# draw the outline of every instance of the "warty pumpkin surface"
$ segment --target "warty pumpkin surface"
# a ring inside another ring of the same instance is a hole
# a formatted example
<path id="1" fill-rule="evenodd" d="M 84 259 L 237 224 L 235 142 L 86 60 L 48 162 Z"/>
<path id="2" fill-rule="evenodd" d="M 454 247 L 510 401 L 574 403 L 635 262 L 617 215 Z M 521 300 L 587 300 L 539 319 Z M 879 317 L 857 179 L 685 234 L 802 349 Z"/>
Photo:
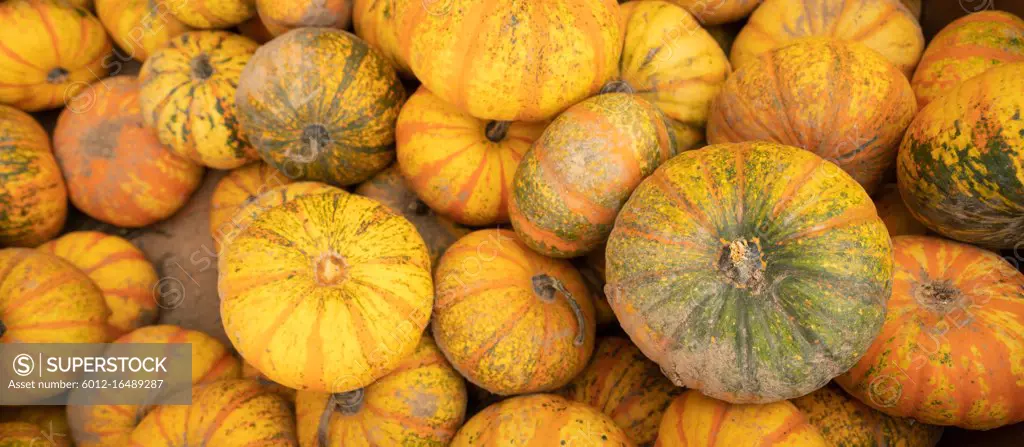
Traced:
<path id="1" fill-rule="evenodd" d="M 348 28 L 351 22 L 353 0 L 255 0 L 257 12 L 262 22 L 270 33 L 277 36 L 295 28 L 310 27 L 324 27 L 342 29 Z"/>
<path id="2" fill-rule="evenodd" d="M 638 184 L 661 164 L 676 154 L 675 145 L 666 129 L 664 115 L 647 101 L 625 93 L 610 93 L 593 97 L 571 107 L 554 120 L 523 157 L 513 177 L 509 214 L 517 235 L 532 249 L 544 255 L 565 258 L 580 256 L 596 248 L 605 241 L 620 209 Z"/>
<path id="3" fill-rule="evenodd" d="M 371 46 L 378 49 L 393 65 L 401 77 L 412 79 L 414 76 L 399 41 L 399 32 L 402 28 L 402 20 L 409 18 L 403 9 L 410 6 L 421 7 L 422 3 L 411 0 L 353 0 L 353 27 L 356 34 Z"/>
<path id="4" fill-rule="evenodd" d="M 550 394 L 534 394 L 510 398 L 490 406 L 473 416 L 459 431 L 450 447 L 493 447 L 513 445 L 557 445 L 587 447 L 630 447 L 634 446 L 624 431 L 616 425 L 614 421 L 599 411 L 587 405 Z"/>
<path id="5" fill-rule="evenodd" d="M 579 274 L 568 261 L 548 258 L 533 252 L 508 229 L 489 229 L 475 231 L 458 240 L 442 257 L 436 270 L 434 316 L 431 327 L 438 345 L 455 368 L 471 382 L 492 393 L 504 395 L 549 391 L 562 387 L 584 369 L 594 348 L 595 321 L 593 304 Z"/>
<path id="6" fill-rule="evenodd" d="M 314 180 L 341 186 L 360 183 L 389 165 L 394 158 L 395 123 L 406 94 L 393 68 L 381 54 L 353 35 L 340 30 L 324 28 L 301 28 L 289 32 L 261 47 L 243 71 L 236 98 L 242 128 L 264 160 L 294 179 Z"/>
<path id="7" fill-rule="evenodd" d="M 891 237 L 903 235 L 923 235 L 929 232 L 926 226 L 913 217 L 900 195 L 897 184 L 889 184 L 883 186 L 874 200 L 877 212 L 885 224 Z"/>
<path id="8" fill-rule="evenodd" d="M 540 121 L 550 119 L 571 105 L 596 93 L 614 76 L 621 51 L 621 38 L 616 0 L 518 0 L 503 2 L 482 2 L 471 0 L 447 0 L 408 6 L 401 10 L 399 42 L 414 73 L 431 91 L 447 102 L 481 119 L 509 121 Z"/>
<path id="9" fill-rule="evenodd" d="M 0 22 L 5 25 L 0 30 L 0 64 L 4 68 L 0 73 L 0 104 L 9 104 L 26 111 L 37 111 L 64 106 L 67 101 L 89 84 L 107 75 L 109 67 L 104 60 L 111 53 L 112 45 L 99 20 L 86 10 L 74 7 L 61 0 L 9 0 L 0 3 Z"/>
<path id="10" fill-rule="evenodd" d="M 365 388 L 333 395 L 305 391 L 298 393 L 297 408 L 298 430 L 300 445 L 312 447 L 343 446 L 348 447 L 431 446 L 447 447 L 464 420 L 467 401 L 467 393 L 464 380 L 449 364 L 430 336 L 425 335 L 420 340 L 415 352 L 404 359 L 395 370 Z"/>
<path id="11" fill-rule="evenodd" d="M 257 162 L 231 171 L 218 182 L 211 197 L 209 220 L 209 229 L 214 241 L 216 250 L 219 254 L 222 241 L 232 236 L 239 228 L 239 223 L 235 216 L 245 206 L 256 201 L 259 196 L 275 188 L 292 183 L 292 180 L 273 167 L 265 163 Z"/>
<path id="12" fill-rule="evenodd" d="M 925 423 L 983 430 L 1024 421 L 1024 275 L 995 253 L 965 244 L 927 236 L 897 236 L 893 241 L 896 264 L 895 280 L 885 323 L 878 337 L 857 364 L 845 374 L 835 381 L 865 404 L 893 416 L 910 417 Z"/>
<path id="13" fill-rule="evenodd" d="M 794 2 L 790 0 L 765 0 L 751 16 L 731 47 L 730 60 L 735 70 L 758 58 L 762 54 L 791 41 L 808 36 L 828 37 L 858 42 L 876 51 L 900 69 L 908 79 L 912 76 L 925 46 L 925 42 L 921 27 L 916 18 L 899 0 L 821 0 L 810 2 Z"/>
<path id="14" fill-rule="evenodd" d="M 421 86 L 403 106 L 397 122 L 397 156 L 399 169 L 417 195 L 429 206 L 443 215 L 466 225 L 483 226 L 507 222 L 513 175 L 523 155 L 543 132 L 547 123 L 500 122 L 477 119 L 440 98 Z"/>
<path id="15" fill-rule="evenodd" d="M 708 26 L 717 25 L 736 21 L 744 18 L 759 6 L 762 0 L 669 0 L 685 9 L 690 13 L 699 21 L 701 25 Z"/>
<path id="16" fill-rule="evenodd" d="M 183 206 L 202 181 L 203 168 L 173 154 L 159 141 L 155 132 L 144 126 L 139 102 L 140 92 L 139 84 L 134 77 L 123 75 L 105 79 L 83 90 L 60 115 L 54 134 L 54 152 L 68 185 L 70 200 L 80 210 L 97 220 L 123 227 L 142 227 L 167 218 Z"/>
<path id="17" fill-rule="evenodd" d="M 773 143 L 722 144 L 682 153 L 660 167 L 638 187 L 620 213 L 607 245 L 607 295 L 621 325 L 643 352 L 658 364 L 675 384 L 701 390 L 706 395 L 735 403 L 766 403 L 800 396 L 820 387 L 856 363 L 881 328 L 892 283 L 891 240 L 868 195 L 846 172 L 808 151 Z"/>
<path id="18" fill-rule="evenodd" d="M 1024 121 L 1020 118 L 1024 105 L 1024 62 L 1001 65 L 962 83 L 948 94 L 930 103 L 916 116 L 903 139 L 897 162 L 898 183 L 902 197 L 911 213 L 929 228 L 944 236 L 977 245 L 1008 249 L 1024 242 Z"/>
<path id="19" fill-rule="evenodd" d="M 64 179 L 53 155 L 48 134 L 32 116 L 13 107 L 0 104 L 0 194 L 0 247 L 7 246 L 33 247 L 56 236 L 64 225 L 67 214 L 67 191 Z"/>
<path id="20" fill-rule="evenodd" d="M 0 446 L 5 447 L 69 447 L 71 444 L 66 438 L 59 436 L 55 433 L 34 423 L 17 421 L 12 422 L 0 422 Z"/>
<path id="21" fill-rule="evenodd" d="M 168 44 L 171 39 L 194 29 L 178 20 L 168 11 L 178 0 L 96 0 L 96 14 L 111 37 L 127 56 L 143 62 L 156 50 Z M 120 59 L 125 54 L 119 51 L 116 53 Z"/>
<path id="22" fill-rule="evenodd" d="M 264 208 L 226 244 L 219 259 L 219 286 L 222 319 L 229 338 L 244 358 L 273 381 L 298 390 L 338 393 L 364 387 L 393 370 L 414 348 L 430 318 L 433 292 L 429 255 L 426 246 L 412 224 L 377 201 L 342 191 L 298 196 L 279 205 Z"/>
<path id="23" fill-rule="evenodd" d="M 166 10 L 178 20 L 194 28 L 210 29 L 231 27 L 241 23 L 256 15 L 256 9 L 255 0 L 158 0 L 168 6 Z"/>
<path id="24" fill-rule="evenodd" d="M 806 149 L 836 164 L 847 172 L 871 195 L 894 164 L 899 145 L 917 110 L 913 92 L 907 79 L 890 63 L 873 50 L 854 42 L 843 42 L 829 38 L 805 38 L 765 53 L 736 72 L 729 79 L 712 105 L 707 134 L 709 143 L 714 144 L 750 141 L 771 141 Z"/>

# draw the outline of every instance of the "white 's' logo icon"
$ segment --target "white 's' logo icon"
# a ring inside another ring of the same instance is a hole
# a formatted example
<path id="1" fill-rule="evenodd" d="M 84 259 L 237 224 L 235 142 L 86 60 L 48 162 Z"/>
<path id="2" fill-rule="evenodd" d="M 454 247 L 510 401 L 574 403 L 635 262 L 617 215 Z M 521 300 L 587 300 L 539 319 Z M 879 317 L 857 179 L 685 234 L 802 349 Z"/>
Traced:
<path id="1" fill-rule="evenodd" d="M 20 354 L 14 358 L 13 363 L 14 372 L 23 377 L 31 374 L 34 369 L 34 360 L 29 354 Z"/>

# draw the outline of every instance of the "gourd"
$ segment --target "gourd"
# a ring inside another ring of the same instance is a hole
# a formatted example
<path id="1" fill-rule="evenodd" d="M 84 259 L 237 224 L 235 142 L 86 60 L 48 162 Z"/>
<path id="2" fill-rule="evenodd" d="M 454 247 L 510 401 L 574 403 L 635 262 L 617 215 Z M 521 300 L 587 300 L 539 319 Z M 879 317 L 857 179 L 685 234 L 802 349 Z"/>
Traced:
<path id="1" fill-rule="evenodd" d="M 40 442 L 53 440 L 62 445 L 70 445 L 70 434 L 65 407 L 57 405 L 31 405 L 18 407 L 5 406 L 4 411 L 0 416 L 0 423 L 19 422 L 33 424 L 40 430 L 37 435 L 35 446 L 29 445 L 31 447 L 40 447 Z M 0 439 L 7 440 L 4 435 L 0 435 Z"/>
<path id="2" fill-rule="evenodd" d="M 231 171 L 218 182 L 211 198 L 209 217 L 209 231 L 213 238 L 216 252 L 220 253 L 222 241 L 231 237 L 238 229 L 238 221 L 236 215 L 244 206 L 254 202 L 261 195 L 275 188 L 292 183 L 292 180 L 276 169 L 266 163 L 258 162 Z"/>
<path id="3" fill-rule="evenodd" d="M 270 33 L 275 36 L 280 35 L 292 29 L 304 27 L 327 27 L 341 29 L 346 29 L 350 26 L 353 5 L 352 0 L 255 0 L 258 15 Z"/>
<path id="4" fill-rule="evenodd" d="M 168 4 L 169 0 L 160 0 L 166 5 L 169 12 L 178 20 L 192 27 L 205 29 L 218 28 L 228 28 L 243 22 L 256 15 L 255 0 L 174 0 L 174 3 Z"/>
<path id="5" fill-rule="evenodd" d="M 724 441 L 737 445 L 785 446 L 802 447 L 825 447 L 831 445 L 807 419 L 799 409 L 788 401 L 759 404 L 737 405 L 707 397 L 696 390 L 688 390 L 675 398 L 664 414 L 659 430 L 656 447 L 671 447 L 684 446 L 713 447 Z"/>
<path id="6" fill-rule="evenodd" d="M 459 431 L 450 447 L 494 447 L 512 445 L 546 445 L 630 447 L 634 445 L 623 430 L 617 426 L 610 418 L 592 407 L 551 394 L 534 394 L 510 398 L 492 405 L 472 417 Z"/>
<path id="7" fill-rule="evenodd" d="M 67 191 L 65 183 L 52 152 L 49 137 L 44 129 L 30 115 L 13 107 L 0 104 L 0 174 L 5 179 L 0 185 L 0 246 L 34 247 L 56 236 L 64 225 L 67 214 Z"/>
<path id="8" fill-rule="evenodd" d="M 355 33 L 369 45 L 379 50 L 385 58 L 389 60 L 402 78 L 409 79 L 415 78 L 408 64 L 404 51 L 399 42 L 399 30 L 402 29 L 401 20 L 410 16 L 403 10 L 411 5 L 415 7 L 422 7 L 423 3 L 418 3 L 413 0 L 354 0 L 352 18 Z"/>
<path id="9" fill-rule="evenodd" d="M 143 62 L 156 50 L 166 45 L 175 37 L 194 29 L 178 20 L 169 12 L 169 6 L 175 4 L 168 0 L 96 0 L 96 13 L 99 19 L 119 48 L 125 51 L 127 56 Z M 118 52 L 119 58 L 123 54 Z"/>
<path id="10" fill-rule="evenodd" d="M 6 422 L 0 423 L 0 442 L 3 442 L 2 446 L 7 447 L 67 447 L 72 444 L 65 438 L 60 437 L 60 434 L 52 432 L 36 424 L 28 422 L 19 422 Z"/>
<path id="11" fill-rule="evenodd" d="M 672 0 L 672 2 L 685 8 L 704 26 L 712 26 L 739 20 L 747 16 L 759 6 L 762 0 Z"/>

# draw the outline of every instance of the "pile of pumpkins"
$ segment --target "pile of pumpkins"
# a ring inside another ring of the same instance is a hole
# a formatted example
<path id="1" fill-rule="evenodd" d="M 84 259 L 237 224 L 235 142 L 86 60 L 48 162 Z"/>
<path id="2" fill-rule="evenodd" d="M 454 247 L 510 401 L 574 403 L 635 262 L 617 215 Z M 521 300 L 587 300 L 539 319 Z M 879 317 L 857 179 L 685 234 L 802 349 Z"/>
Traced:
<path id="1" fill-rule="evenodd" d="M 920 0 L 525 0 L 4 0 L 0 5 L 0 241 L 0 330 L 2 343 L 192 343 L 192 405 L 93 405 L 1 407 L 0 445 L 156 446 L 452 446 L 936 445 L 945 425 L 984 430 L 1024 421 L 1024 275 L 1016 267 L 1024 242 L 1024 22 L 1008 12 L 977 11 L 951 23 L 926 45 L 919 23 Z M 212 193 L 209 228 L 216 246 L 220 311 L 230 346 L 192 328 L 158 323 L 157 270 L 130 240 L 100 232 L 62 232 L 70 204 L 92 219 L 123 228 L 145 228 L 170 217 L 187 203 L 208 170 L 229 170 Z M 51 138 L 29 113 L 63 107 Z M 121 72 L 132 57 L 144 64 L 137 76 Z M 42 440 L 47 429 L 67 436 Z"/>

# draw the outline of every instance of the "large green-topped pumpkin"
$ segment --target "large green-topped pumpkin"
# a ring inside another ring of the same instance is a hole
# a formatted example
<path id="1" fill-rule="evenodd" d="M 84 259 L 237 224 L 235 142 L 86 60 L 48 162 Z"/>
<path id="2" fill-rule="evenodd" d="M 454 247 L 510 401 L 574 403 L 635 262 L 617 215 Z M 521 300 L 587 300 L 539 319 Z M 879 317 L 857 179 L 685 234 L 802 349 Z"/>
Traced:
<path id="1" fill-rule="evenodd" d="M 640 184 L 619 214 L 607 245 L 607 293 L 612 307 L 626 332 L 648 357 L 658 363 L 672 382 L 733 403 L 766 403 L 800 396 L 820 387 L 855 364 L 881 328 L 892 283 L 893 260 L 889 235 L 871 200 L 857 182 L 837 166 L 806 150 L 772 143 L 719 144 L 677 155 Z"/>

